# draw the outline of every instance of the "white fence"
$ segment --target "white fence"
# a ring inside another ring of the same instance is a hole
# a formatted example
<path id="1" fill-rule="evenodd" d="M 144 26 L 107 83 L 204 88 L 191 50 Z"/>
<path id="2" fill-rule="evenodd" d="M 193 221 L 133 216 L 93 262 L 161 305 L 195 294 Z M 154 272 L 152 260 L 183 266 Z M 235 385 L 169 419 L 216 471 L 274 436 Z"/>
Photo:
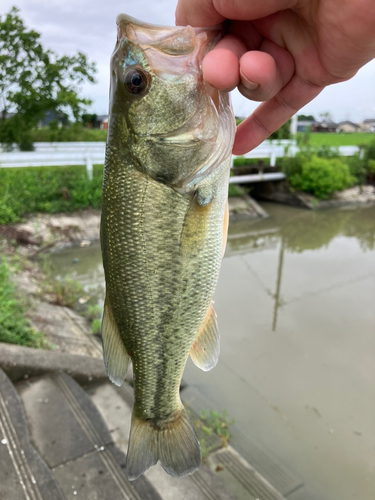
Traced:
<path id="1" fill-rule="evenodd" d="M 105 152 L 105 142 L 56 142 L 54 143 L 34 143 L 35 151 L 31 152 L 0 152 L 0 168 L 11 167 L 59 166 L 72 165 L 85 165 L 87 173 L 89 179 L 92 179 L 94 164 L 104 164 Z M 266 158 L 270 158 L 270 166 L 274 167 L 278 158 L 286 156 L 294 156 L 300 149 L 296 146 L 296 141 L 286 140 L 278 141 L 265 141 L 257 147 L 243 156 L 246 158 L 252 158 L 257 159 Z M 257 182 L 267 180 L 274 180 L 284 178 L 284 174 L 280 173 L 270 173 L 264 174 L 260 173 L 255 175 L 239 176 L 231 177 L 230 183 L 251 182 Z M 348 156 L 352 156 L 361 150 L 356 146 L 342 146 L 335 148 L 341 155 Z"/>
<path id="2" fill-rule="evenodd" d="M 22 167 L 53 166 L 85 165 L 87 173 L 89 179 L 92 180 L 94 164 L 104 164 L 105 152 L 105 142 L 56 142 L 54 143 L 34 143 L 35 151 L 31 152 L 0 152 L 0 168 L 5 167 Z"/>

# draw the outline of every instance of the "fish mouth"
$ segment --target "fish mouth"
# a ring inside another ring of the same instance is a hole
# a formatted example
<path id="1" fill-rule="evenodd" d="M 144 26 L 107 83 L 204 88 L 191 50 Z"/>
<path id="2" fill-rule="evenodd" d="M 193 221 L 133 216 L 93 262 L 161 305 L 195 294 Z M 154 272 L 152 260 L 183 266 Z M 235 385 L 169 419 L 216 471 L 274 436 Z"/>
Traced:
<path id="1" fill-rule="evenodd" d="M 195 144 L 202 142 L 202 139 L 197 136 L 194 131 L 190 131 L 182 132 L 175 131 L 169 134 L 153 134 L 149 136 L 151 140 L 163 146 L 178 145 L 182 147 L 190 147 Z"/>
<path id="2" fill-rule="evenodd" d="M 199 111 L 196 111 L 183 125 L 168 133 L 160 134 L 151 134 L 147 136 L 158 145 L 170 146 L 175 145 L 182 147 L 190 147 L 199 143 L 215 142 L 218 134 L 218 128 L 209 124 L 211 123 L 218 123 L 218 120 L 212 120 L 211 114 L 217 114 L 217 110 L 213 104 L 207 112 L 203 114 Z"/>

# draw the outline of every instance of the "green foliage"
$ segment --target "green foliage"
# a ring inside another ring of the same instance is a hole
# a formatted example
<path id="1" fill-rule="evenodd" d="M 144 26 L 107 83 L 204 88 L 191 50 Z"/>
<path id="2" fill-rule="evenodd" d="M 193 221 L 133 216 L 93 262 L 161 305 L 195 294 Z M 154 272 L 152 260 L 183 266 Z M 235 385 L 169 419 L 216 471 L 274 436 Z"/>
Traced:
<path id="1" fill-rule="evenodd" d="M 375 160 L 371 160 L 373 159 L 369 160 L 368 161 L 368 170 L 371 174 L 375 174 Z"/>
<path id="2" fill-rule="evenodd" d="M 99 208 L 101 201 L 101 190 L 103 171 L 103 166 L 94 166 L 92 182 L 87 177 L 85 166 L 72 166 L 70 167 L 45 167 L 0 169 L 0 224 L 6 224 L 18 222 L 24 214 L 42 212 L 54 213 L 65 211 L 69 212 L 90 207 Z"/>
<path id="3" fill-rule="evenodd" d="M 309 160 L 303 163 L 300 173 L 295 173 L 288 178 L 292 188 L 313 194 L 317 199 L 327 199 L 333 192 L 342 190 L 348 188 L 354 184 L 356 180 L 350 173 L 348 165 L 336 157 L 331 159 L 325 158 L 320 158 L 317 156 L 312 156 Z"/>
<path id="4" fill-rule="evenodd" d="M 200 413 L 200 417 L 203 422 L 203 429 L 205 433 L 210 434 L 213 432 L 217 434 L 222 440 L 223 447 L 227 445 L 232 436 L 229 430 L 229 426 L 234 424 L 234 420 L 229 420 L 227 410 L 224 410 L 221 412 L 211 409 L 209 410 L 202 410 Z"/>
<path id="5" fill-rule="evenodd" d="M 95 335 L 99 335 L 101 331 L 101 323 L 102 323 L 101 319 L 97 318 L 92 321 L 91 326 L 92 333 Z"/>
<path id="6" fill-rule="evenodd" d="M 279 163 L 282 171 L 286 176 L 289 180 L 293 176 L 301 174 L 303 165 L 311 159 L 311 155 L 310 151 L 303 151 L 298 153 L 293 157 L 284 157 L 279 160 Z"/>
<path id="7" fill-rule="evenodd" d="M 246 165 L 251 166 L 255 166 L 259 165 L 259 162 L 262 161 L 264 166 L 265 165 L 269 165 L 270 163 L 270 158 L 265 158 L 261 159 L 255 158 L 246 158 L 242 156 L 239 156 L 233 159 L 233 166 L 242 166 Z"/>
<path id="8" fill-rule="evenodd" d="M 32 347 L 44 347 L 45 344 L 44 335 L 35 331 L 29 326 L 29 322 L 25 317 L 26 307 L 17 297 L 15 287 L 11 280 L 11 272 L 7 262 L 3 259 L 0 263 L 0 342 L 4 342 L 9 343 Z"/>
<path id="9" fill-rule="evenodd" d="M 238 186 L 234 184 L 229 184 L 228 195 L 230 197 L 241 197 L 244 195 L 244 191 Z"/>
<path id="10" fill-rule="evenodd" d="M 368 160 L 375 160 L 375 136 L 372 141 L 366 144 L 363 144 L 362 147 L 364 150 L 364 159 L 367 163 Z"/>
<path id="11" fill-rule="evenodd" d="M 74 123 L 67 126 L 57 128 L 52 126 L 30 130 L 30 137 L 33 142 L 81 142 L 90 141 L 105 142 L 107 137 L 107 131 L 100 129 L 91 129 L 83 127 L 80 123 Z"/>
<path id="12" fill-rule="evenodd" d="M 77 281 L 69 277 L 65 277 L 64 279 L 58 280 L 51 279 L 46 282 L 44 289 L 44 293 L 51 293 L 55 295 L 57 304 L 63 306 L 74 308 L 78 300 L 82 295 L 84 291 L 83 286 Z"/>
<path id="13" fill-rule="evenodd" d="M 26 28 L 17 8 L 13 7 L 6 15 L 0 17 L 0 96 L 1 100 L 0 133 L 0 143 L 7 144 L 18 143 L 23 151 L 32 149 L 31 131 L 45 115 L 48 110 L 66 118 L 69 112 L 78 120 L 90 100 L 79 97 L 78 93 L 82 84 L 88 81 L 94 83 L 95 65 L 88 62 L 86 55 L 80 52 L 72 56 L 60 56 L 49 50 L 44 49 L 40 42 L 40 34 L 35 31 Z M 14 113 L 13 117 L 8 115 Z"/>
<path id="14" fill-rule="evenodd" d="M 312 115 L 306 115 L 302 114 L 297 116 L 299 122 L 300 121 L 316 121 L 314 116 Z"/>
<path id="15" fill-rule="evenodd" d="M 356 155 L 352 157 L 347 157 L 345 161 L 348 165 L 350 173 L 353 177 L 355 177 L 358 184 L 362 185 L 366 184 L 367 179 L 368 169 L 365 161 L 358 156 L 360 155 Z"/>

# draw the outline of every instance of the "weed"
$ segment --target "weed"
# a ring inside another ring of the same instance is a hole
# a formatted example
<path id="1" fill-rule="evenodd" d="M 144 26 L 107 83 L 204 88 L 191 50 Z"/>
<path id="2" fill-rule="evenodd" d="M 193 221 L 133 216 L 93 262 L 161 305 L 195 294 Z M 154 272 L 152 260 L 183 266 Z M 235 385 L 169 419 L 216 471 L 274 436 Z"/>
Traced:
<path id="1" fill-rule="evenodd" d="M 222 439 L 222 445 L 225 446 L 227 445 L 232 436 L 229 430 L 229 426 L 235 423 L 234 419 L 229 420 L 227 410 L 224 410 L 221 412 L 211 409 L 209 410 L 202 410 L 200 413 L 200 417 L 202 421 L 202 429 L 206 434 L 210 434 L 215 433 Z"/>
<path id="2" fill-rule="evenodd" d="M 46 347 L 46 342 L 44 334 L 37 332 L 31 328 L 28 321 L 25 316 L 27 309 L 26 304 L 21 301 L 17 296 L 15 286 L 11 279 L 11 270 L 6 260 L 2 259 L 0 266 L 0 342 L 4 342 L 26 346 L 40 348 Z"/>

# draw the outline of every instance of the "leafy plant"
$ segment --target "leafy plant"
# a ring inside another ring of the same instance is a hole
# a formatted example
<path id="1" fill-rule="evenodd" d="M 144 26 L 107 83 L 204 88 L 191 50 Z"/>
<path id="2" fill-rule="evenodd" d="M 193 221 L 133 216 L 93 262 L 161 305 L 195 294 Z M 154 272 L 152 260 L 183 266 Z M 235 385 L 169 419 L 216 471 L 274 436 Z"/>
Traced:
<path id="1" fill-rule="evenodd" d="M 224 410 L 221 412 L 211 409 L 209 410 L 202 410 L 200 413 L 200 417 L 203 422 L 203 426 L 202 428 L 205 433 L 209 435 L 213 432 L 217 434 L 222 440 L 222 445 L 225 446 L 227 445 L 232 436 L 229 430 L 229 426 L 234 424 L 235 420 L 229 420 L 227 410 Z"/>
<path id="2" fill-rule="evenodd" d="M 356 180 L 350 173 L 348 165 L 339 159 L 335 159 L 320 158 L 316 156 L 312 156 L 310 160 L 302 164 L 301 172 L 293 174 L 289 176 L 289 182 L 293 188 L 313 194 L 317 199 L 327 199 L 333 192 L 345 189 L 353 185 Z"/>

